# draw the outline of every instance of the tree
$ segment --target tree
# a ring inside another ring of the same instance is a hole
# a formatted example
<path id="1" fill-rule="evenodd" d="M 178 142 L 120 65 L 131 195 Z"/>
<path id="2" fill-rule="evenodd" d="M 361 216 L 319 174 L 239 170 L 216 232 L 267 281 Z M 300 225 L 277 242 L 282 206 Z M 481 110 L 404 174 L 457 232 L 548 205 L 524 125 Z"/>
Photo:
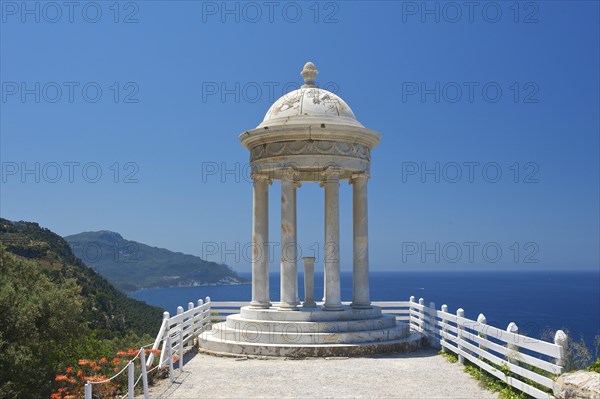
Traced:
<path id="1" fill-rule="evenodd" d="M 79 288 L 72 278 L 53 283 L 34 262 L 23 259 L 8 252 L 0 244 L 0 333 L 0 398 L 21 398 L 49 397 L 56 371 L 62 369 L 67 363 L 72 361 L 69 351 L 78 337 L 85 332 L 85 327 L 82 323 L 82 301 Z"/>

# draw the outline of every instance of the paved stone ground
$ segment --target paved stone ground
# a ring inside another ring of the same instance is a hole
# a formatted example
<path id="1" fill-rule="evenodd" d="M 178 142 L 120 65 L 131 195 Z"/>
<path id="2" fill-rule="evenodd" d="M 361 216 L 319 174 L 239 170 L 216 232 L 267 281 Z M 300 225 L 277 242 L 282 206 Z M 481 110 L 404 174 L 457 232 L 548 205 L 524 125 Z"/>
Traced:
<path id="1" fill-rule="evenodd" d="M 414 353 L 355 358 L 309 358 L 300 360 L 284 359 L 252 359 L 221 357 L 197 354 L 187 361 L 181 374 L 175 369 L 176 382 L 171 386 L 166 378 L 151 388 L 150 395 L 151 399 L 244 398 L 406 398 L 417 399 L 450 398 L 473 399 L 498 398 L 496 394 L 479 387 L 478 383 L 462 370 L 462 366 L 450 363 L 429 348 Z"/>

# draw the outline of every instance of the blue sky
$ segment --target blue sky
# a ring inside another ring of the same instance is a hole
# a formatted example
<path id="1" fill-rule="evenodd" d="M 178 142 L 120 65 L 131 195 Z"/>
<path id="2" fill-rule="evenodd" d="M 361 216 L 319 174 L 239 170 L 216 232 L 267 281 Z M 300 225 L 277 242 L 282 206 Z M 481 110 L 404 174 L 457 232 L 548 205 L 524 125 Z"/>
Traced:
<path id="1" fill-rule="evenodd" d="M 320 71 L 317 81 L 345 99 L 363 125 L 381 132 L 382 142 L 372 153 L 372 177 L 369 183 L 370 257 L 372 270 L 495 268 L 599 268 L 599 69 L 599 7 L 597 2 L 480 2 L 470 10 L 460 2 L 275 2 L 271 10 L 262 2 L 148 1 L 126 2 L 76 2 L 71 11 L 58 3 L 1 1 L 1 151 L 2 165 L 1 216 L 9 219 L 35 221 L 62 235 L 101 229 L 117 231 L 126 238 L 231 264 L 238 270 L 249 270 L 248 256 L 243 253 L 251 238 L 252 187 L 247 178 L 248 151 L 239 144 L 238 134 L 259 124 L 273 100 L 301 82 L 299 71 L 311 59 Z M 323 239 L 323 193 L 317 184 L 306 184 L 298 191 L 298 238 L 303 256 L 317 255 Z M 351 270 L 351 185 L 341 184 L 341 269 Z M 279 241 L 279 188 L 276 182 L 270 189 L 270 238 Z"/>

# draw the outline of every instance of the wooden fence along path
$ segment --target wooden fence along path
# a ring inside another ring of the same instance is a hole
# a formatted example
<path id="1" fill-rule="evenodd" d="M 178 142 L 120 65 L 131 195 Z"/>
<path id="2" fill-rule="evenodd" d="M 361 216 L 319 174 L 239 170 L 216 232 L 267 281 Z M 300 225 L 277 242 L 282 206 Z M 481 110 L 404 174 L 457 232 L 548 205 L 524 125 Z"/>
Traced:
<path id="1" fill-rule="evenodd" d="M 149 399 L 148 386 L 148 373 L 163 367 L 168 367 L 170 383 L 174 383 L 174 355 L 177 354 L 179 371 L 183 371 L 183 358 L 185 345 L 198 336 L 211 321 L 211 305 L 210 298 L 206 297 L 205 301 L 199 299 L 196 307 L 191 301 L 188 305 L 188 310 L 184 311 L 183 307 L 178 307 L 177 314 L 171 317 L 168 311 L 163 313 L 163 320 L 156 339 L 154 343 L 141 347 L 136 356 L 129 361 L 127 365 L 111 378 L 103 381 L 86 381 L 84 393 L 84 399 L 92 399 L 93 386 L 109 382 L 128 369 L 128 392 L 122 398 L 134 399 L 135 386 L 142 380 L 142 388 L 145 399 Z M 135 381 L 134 370 L 134 361 L 140 358 L 141 374 Z M 161 348 L 158 365 L 149 370 L 155 360 L 153 351 Z M 152 350 L 146 360 L 146 348 L 151 346 Z"/>
<path id="2" fill-rule="evenodd" d="M 476 321 L 466 318 L 463 309 L 458 309 L 455 314 L 449 313 L 447 305 L 442 305 L 439 311 L 432 302 L 427 306 L 422 298 L 417 302 L 412 296 L 409 301 L 389 302 L 373 302 L 372 304 L 382 308 L 383 313 L 394 314 L 398 321 L 409 323 L 412 330 L 427 335 L 430 345 L 443 351 L 457 353 L 459 363 L 463 364 L 467 360 L 507 384 L 536 398 L 552 399 L 553 378 L 564 372 L 565 347 L 567 340 L 566 334 L 562 330 L 556 331 L 554 343 L 531 338 L 520 334 L 516 324 L 511 322 L 505 330 L 486 324 L 486 316 L 480 314 Z M 187 312 L 180 306 L 176 315 L 171 317 L 168 312 L 164 312 L 162 324 L 152 349 L 161 349 L 159 364 L 149 371 L 154 359 L 152 352 L 145 363 L 145 347 L 140 348 L 138 355 L 142 360 L 142 374 L 137 381 L 133 380 L 133 359 L 119 373 L 108 380 L 99 382 L 88 382 L 85 387 L 85 399 L 92 399 L 92 385 L 110 381 L 125 370 L 129 369 L 129 389 L 126 397 L 132 398 L 135 385 L 142 379 L 145 399 L 149 399 L 148 394 L 147 374 L 157 368 L 168 367 L 170 382 L 174 382 L 173 357 L 177 353 L 179 363 L 178 367 L 182 372 L 184 346 L 199 335 L 210 323 L 223 320 L 230 314 L 239 313 L 240 306 L 247 306 L 249 302 L 212 302 L 208 296 L 205 301 L 199 300 L 196 307 L 190 301 Z"/>
<path id="3" fill-rule="evenodd" d="M 431 346 L 458 354 L 459 364 L 464 364 L 465 359 L 507 384 L 536 398 L 553 398 L 552 392 L 553 382 L 552 376 L 562 375 L 565 355 L 566 334 L 562 330 L 556 331 L 554 344 L 518 334 L 518 328 L 515 323 L 510 323 L 505 331 L 486 324 L 486 317 L 481 313 L 476 321 L 466 318 L 463 309 L 458 309 L 455 314 L 449 313 L 445 304 L 438 311 L 433 303 L 426 307 L 422 298 L 417 304 L 412 296 L 408 303 L 402 302 L 397 303 L 409 312 L 408 318 L 412 328 L 427 335 Z"/>

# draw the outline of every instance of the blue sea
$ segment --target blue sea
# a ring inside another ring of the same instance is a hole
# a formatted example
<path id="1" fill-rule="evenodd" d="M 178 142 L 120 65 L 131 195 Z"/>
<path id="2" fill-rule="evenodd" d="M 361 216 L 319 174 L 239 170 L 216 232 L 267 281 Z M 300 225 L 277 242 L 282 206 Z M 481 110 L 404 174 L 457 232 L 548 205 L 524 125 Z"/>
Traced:
<path id="1" fill-rule="evenodd" d="M 582 335 L 590 347 L 595 335 L 600 334 L 600 271 L 500 271 L 462 272 L 405 271 L 401 272 L 370 272 L 371 301 L 403 301 L 414 295 L 417 299 L 423 297 L 427 303 L 434 301 L 438 310 L 442 304 L 447 304 L 451 313 L 462 307 L 467 318 L 476 319 L 479 313 L 484 313 L 489 324 L 505 329 L 510 322 L 515 322 L 519 327 L 519 333 L 538 339 L 545 330 L 568 329 L 572 337 L 578 341 Z M 146 289 L 132 293 L 131 297 L 162 307 L 174 314 L 178 305 L 187 309 L 187 303 L 208 296 L 214 301 L 251 301 L 251 285 L 243 285 Z M 351 301 L 352 273 L 342 273 L 342 300 Z M 271 301 L 279 300 L 279 273 L 271 273 L 270 278 Z M 323 298 L 323 275 L 315 273 L 315 298 Z M 299 275 L 299 296 L 303 296 L 303 276 Z M 250 279 L 250 274 L 239 273 L 243 277 Z"/>

